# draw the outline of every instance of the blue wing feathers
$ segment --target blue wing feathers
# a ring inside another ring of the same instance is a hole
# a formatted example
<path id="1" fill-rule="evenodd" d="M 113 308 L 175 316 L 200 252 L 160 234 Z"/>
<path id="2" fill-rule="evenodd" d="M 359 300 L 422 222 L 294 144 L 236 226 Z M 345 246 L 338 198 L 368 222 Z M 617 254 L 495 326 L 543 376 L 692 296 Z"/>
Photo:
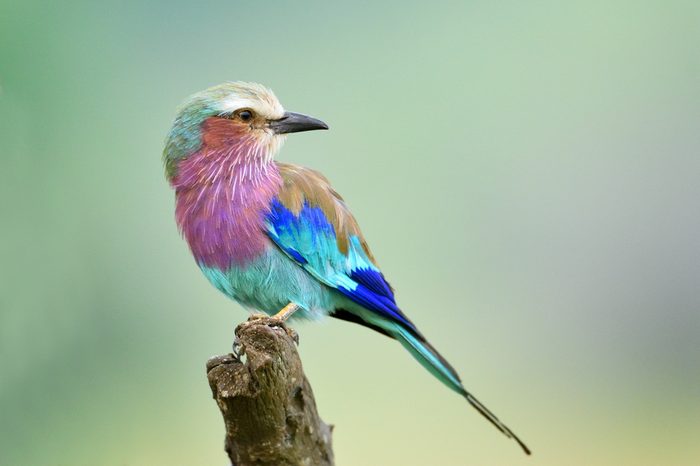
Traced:
<path id="1" fill-rule="evenodd" d="M 330 309 L 338 318 L 362 324 L 398 340 L 424 367 L 450 388 L 465 397 L 475 408 L 508 437 L 514 438 L 529 455 L 529 450 L 502 422 L 464 389 L 456 372 L 450 365 L 420 333 L 397 306 L 392 289 L 376 265 L 356 223 L 338 195 L 331 189 L 326 179 L 312 170 L 286 165 L 278 165 L 286 174 L 287 182 L 270 206 L 270 211 L 266 219 L 267 234 L 276 245 L 301 267 L 320 282 L 336 290 L 353 302 L 355 307 L 343 301 L 341 309 Z M 286 206 L 294 206 L 293 210 Z"/>
<path id="2" fill-rule="evenodd" d="M 391 288 L 384 278 L 383 274 L 379 271 L 368 268 L 359 268 L 351 271 L 350 278 L 354 281 L 365 286 L 372 291 L 388 298 L 394 301 L 394 296 Z"/>
<path id="3" fill-rule="evenodd" d="M 357 238 L 350 238 L 348 251 L 344 255 L 338 247 L 335 229 L 321 208 L 309 205 L 306 201 L 297 215 L 277 199 L 273 199 L 267 220 L 269 237 L 291 258 L 325 284 L 331 286 L 350 299 L 368 309 L 417 333 L 417 329 L 400 310 L 396 303 L 392 289 L 383 276 L 360 246 Z"/>
<path id="4" fill-rule="evenodd" d="M 308 262 L 299 252 L 292 248 L 288 247 L 282 247 L 283 250 L 291 257 L 297 262 L 301 265 L 306 265 Z"/>
<path id="5" fill-rule="evenodd" d="M 414 332 L 418 332 L 414 325 L 405 317 L 393 300 L 383 296 L 378 295 L 359 283 L 353 291 L 341 286 L 336 287 L 339 291 L 349 298 L 368 309 L 374 311 L 391 320 L 399 323 Z"/>

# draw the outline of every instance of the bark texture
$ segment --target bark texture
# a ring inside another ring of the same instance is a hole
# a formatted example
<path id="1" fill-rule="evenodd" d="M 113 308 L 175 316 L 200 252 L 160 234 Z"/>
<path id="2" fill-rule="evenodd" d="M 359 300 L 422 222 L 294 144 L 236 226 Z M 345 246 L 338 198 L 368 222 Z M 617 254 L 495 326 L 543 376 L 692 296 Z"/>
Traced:
<path id="1" fill-rule="evenodd" d="M 212 358 L 207 363 L 207 374 L 209 383 L 224 420 L 226 432 L 225 448 L 233 466 L 295 466 L 299 465 L 320 466 L 329 466 L 334 464 L 331 442 L 332 426 L 328 426 L 320 419 L 311 387 L 304 373 L 296 347 L 294 333 L 275 320 L 267 317 L 253 316 L 235 329 L 241 357 L 231 354 Z"/>

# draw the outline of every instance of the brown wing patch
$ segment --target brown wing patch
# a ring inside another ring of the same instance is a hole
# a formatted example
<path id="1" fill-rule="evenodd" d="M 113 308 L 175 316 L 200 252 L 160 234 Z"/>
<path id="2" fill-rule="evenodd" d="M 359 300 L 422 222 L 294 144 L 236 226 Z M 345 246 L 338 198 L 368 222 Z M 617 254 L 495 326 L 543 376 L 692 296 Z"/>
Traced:
<path id="1" fill-rule="evenodd" d="M 311 206 L 320 207 L 335 229 L 338 247 L 343 254 L 347 254 L 349 247 L 349 238 L 353 235 L 358 237 L 363 248 L 369 259 L 375 264 L 375 260 L 355 219 L 342 198 L 331 186 L 328 180 L 320 173 L 314 170 L 296 165 L 276 162 L 283 180 L 283 185 L 279 194 L 279 200 L 295 214 L 299 214 L 304 205 L 305 200 Z"/>

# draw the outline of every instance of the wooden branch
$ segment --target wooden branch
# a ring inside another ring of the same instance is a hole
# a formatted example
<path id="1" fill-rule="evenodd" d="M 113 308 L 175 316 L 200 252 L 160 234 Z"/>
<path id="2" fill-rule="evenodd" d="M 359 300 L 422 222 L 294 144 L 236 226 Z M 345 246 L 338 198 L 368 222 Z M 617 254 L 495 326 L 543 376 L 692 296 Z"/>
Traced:
<path id="1" fill-rule="evenodd" d="M 331 440 L 332 427 L 325 424 L 319 417 L 312 389 L 304 373 L 291 330 L 279 326 L 278 321 L 266 317 L 253 316 L 237 327 L 235 333 L 241 349 L 238 354 L 245 354 L 245 363 L 234 354 L 215 357 L 207 361 L 207 372 L 209 383 L 224 420 L 226 432 L 225 448 L 233 466 L 289 466 L 306 465 L 332 466 L 334 462 Z"/>

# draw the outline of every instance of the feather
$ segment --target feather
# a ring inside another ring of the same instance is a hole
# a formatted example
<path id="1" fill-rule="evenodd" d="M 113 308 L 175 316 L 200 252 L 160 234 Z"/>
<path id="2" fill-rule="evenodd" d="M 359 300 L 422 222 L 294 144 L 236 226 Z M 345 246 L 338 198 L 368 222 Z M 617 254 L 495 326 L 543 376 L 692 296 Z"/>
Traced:
<path id="1" fill-rule="evenodd" d="M 387 320 L 398 323 L 416 333 L 417 329 L 397 306 L 392 289 L 378 268 L 357 223 L 343 200 L 330 186 L 328 180 L 316 171 L 294 165 L 277 163 L 282 182 L 278 196 L 271 201 L 270 212 L 267 218 L 268 234 L 275 244 L 291 258 L 324 284 L 336 290 L 354 302 L 380 315 Z"/>
<path id="2" fill-rule="evenodd" d="M 286 164 L 277 164 L 283 181 L 277 197 L 272 200 L 267 220 L 268 234 L 272 241 L 294 261 L 322 283 L 334 289 L 355 304 L 334 309 L 334 317 L 361 324 L 399 341 L 419 363 L 449 388 L 460 394 L 478 411 L 505 435 L 516 440 L 526 453 L 530 455 L 530 450 L 508 427 L 464 388 L 456 371 L 425 338 L 399 308 L 395 300 L 393 290 L 377 266 L 357 223 L 342 199 L 331 187 L 327 179 L 313 170 Z"/>

